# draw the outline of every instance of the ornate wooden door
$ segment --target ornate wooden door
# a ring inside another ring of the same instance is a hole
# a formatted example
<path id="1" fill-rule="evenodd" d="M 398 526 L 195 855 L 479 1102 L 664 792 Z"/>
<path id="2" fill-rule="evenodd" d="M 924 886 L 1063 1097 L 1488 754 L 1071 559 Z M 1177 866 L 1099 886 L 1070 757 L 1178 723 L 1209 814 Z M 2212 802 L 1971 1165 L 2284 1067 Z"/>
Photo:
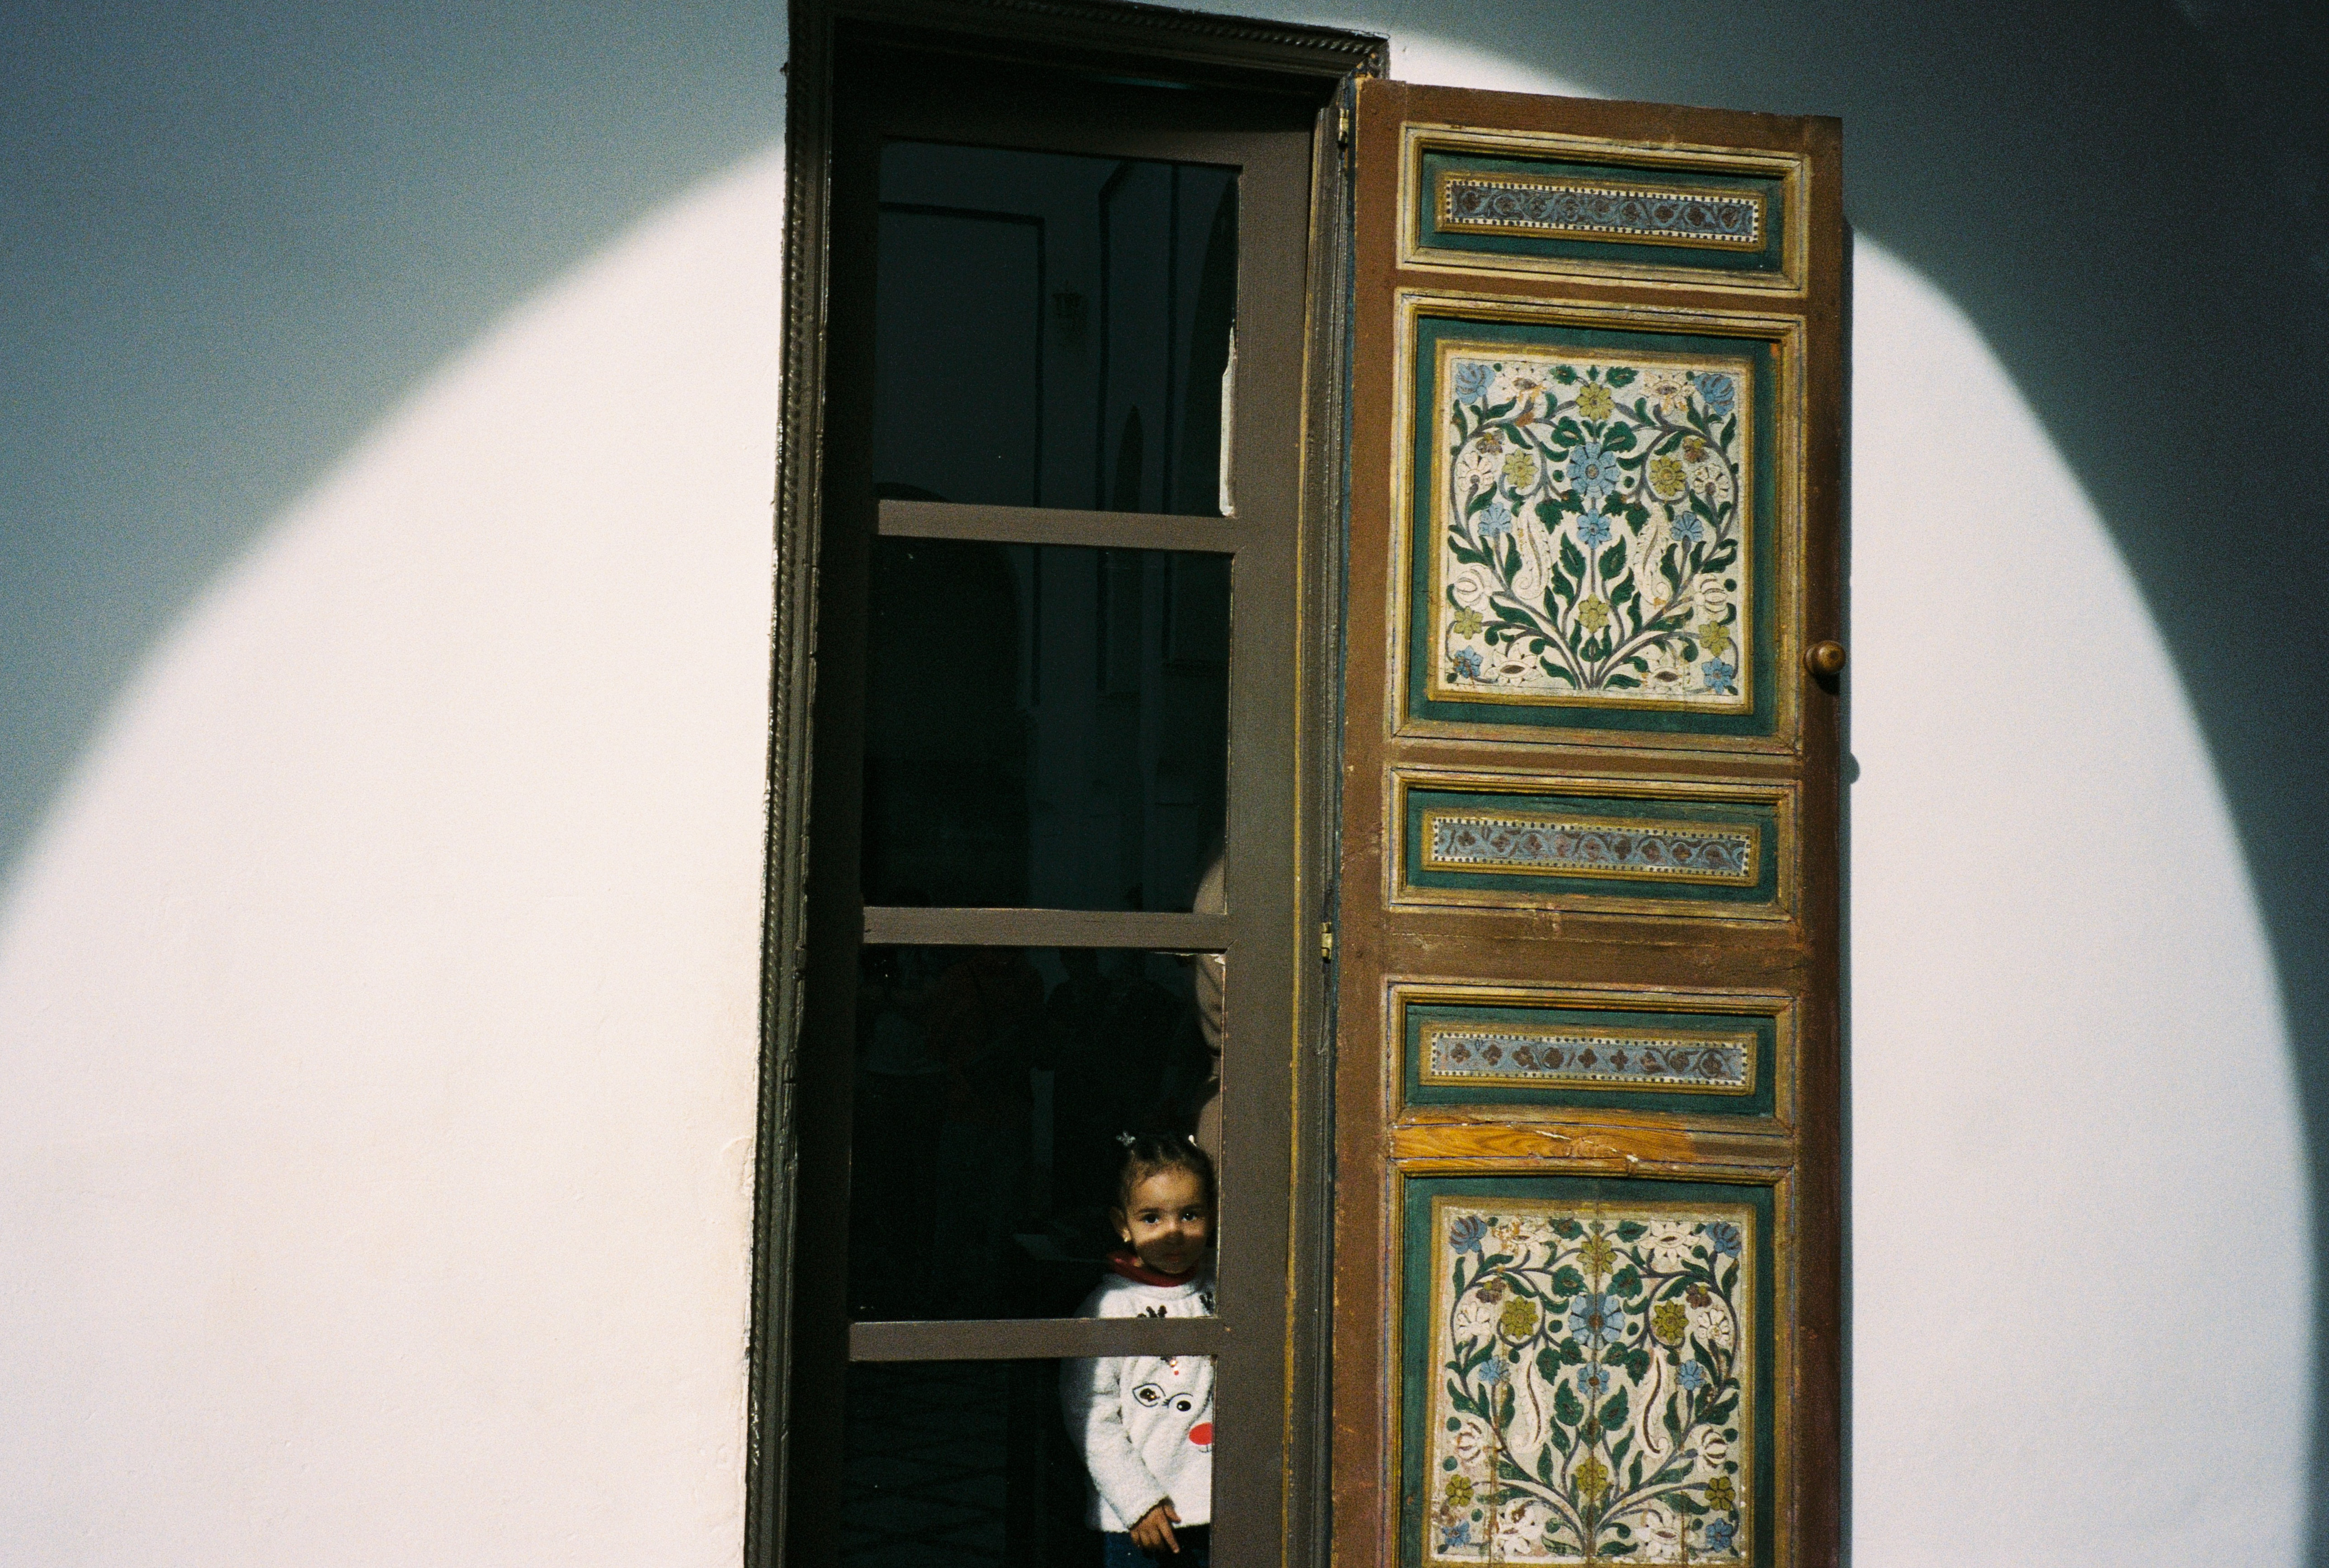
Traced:
<path id="1" fill-rule="evenodd" d="M 1674 1560 L 1807 1564 L 1837 1553 L 1841 1294 L 1839 685 L 1843 238 L 1836 122 L 1368 82 L 1357 96 L 1355 360 L 1338 931 L 1334 1422 L 1335 1561 L 1350 1566 Z"/>

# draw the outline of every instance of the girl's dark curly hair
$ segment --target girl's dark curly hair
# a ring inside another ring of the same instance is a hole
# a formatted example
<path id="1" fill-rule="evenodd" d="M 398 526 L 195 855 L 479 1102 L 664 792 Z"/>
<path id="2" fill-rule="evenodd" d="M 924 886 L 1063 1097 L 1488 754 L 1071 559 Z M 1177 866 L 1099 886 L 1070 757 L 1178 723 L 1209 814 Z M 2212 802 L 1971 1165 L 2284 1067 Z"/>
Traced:
<path id="1" fill-rule="evenodd" d="M 1198 1177 L 1209 1209 L 1217 1204 L 1214 1166 L 1211 1157 L 1186 1136 L 1178 1132 L 1159 1134 L 1120 1134 L 1117 1140 L 1124 1149 L 1115 1206 L 1118 1213 L 1129 1212 L 1134 1188 L 1152 1176 L 1166 1170 L 1183 1170 Z"/>

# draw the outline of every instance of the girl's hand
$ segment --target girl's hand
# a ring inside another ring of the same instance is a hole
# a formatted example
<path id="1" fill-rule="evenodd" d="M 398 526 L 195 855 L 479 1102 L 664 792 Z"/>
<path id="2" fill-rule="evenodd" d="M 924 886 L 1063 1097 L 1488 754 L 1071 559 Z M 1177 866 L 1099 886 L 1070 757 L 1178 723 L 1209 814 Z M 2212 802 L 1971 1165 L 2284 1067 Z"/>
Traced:
<path id="1" fill-rule="evenodd" d="M 1180 1519 L 1168 1497 L 1155 1506 L 1131 1527 L 1129 1534 L 1135 1544 L 1153 1556 L 1168 1552 L 1178 1555 L 1178 1545 L 1171 1526 Z"/>

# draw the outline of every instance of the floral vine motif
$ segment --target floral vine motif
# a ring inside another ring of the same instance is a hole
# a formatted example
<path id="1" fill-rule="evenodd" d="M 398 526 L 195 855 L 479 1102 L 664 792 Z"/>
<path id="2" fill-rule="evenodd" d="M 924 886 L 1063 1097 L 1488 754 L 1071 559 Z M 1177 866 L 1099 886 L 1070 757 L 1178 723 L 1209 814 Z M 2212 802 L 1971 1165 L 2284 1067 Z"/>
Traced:
<path id="1" fill-rule="evenodd" d="M 1439 1563 L 1743 1562 L 1749 1539 L 1741 1374 L 1750 1351 L 1745 1318 L 1747 1212 L 1690 1213 L 1505 1203 L 1494 1210 L 1440 1206 L 1438 1259 L 1450 1270 L 1435 1330 L 1425 1559 Z"/>
<path id="2" fill-rule="evenodd" d="M 1737 365 L 1473 357 L 1451 354 L 1440 434 L 1447 459 L 1439 537 L 1437 685 L 1442 693 L 1476 698 L 1644 702 L 1731 708 L 1744 704 L 1749 676 L 1741 380 Z"/>

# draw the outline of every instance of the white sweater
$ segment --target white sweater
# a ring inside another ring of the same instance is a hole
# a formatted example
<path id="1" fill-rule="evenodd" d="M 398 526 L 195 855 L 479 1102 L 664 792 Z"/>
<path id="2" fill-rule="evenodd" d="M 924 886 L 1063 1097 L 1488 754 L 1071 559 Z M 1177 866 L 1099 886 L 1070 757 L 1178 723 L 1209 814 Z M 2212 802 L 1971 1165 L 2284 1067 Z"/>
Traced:
<path id="1" fill-rule="evenodd" d="M 1125 1533 L 1158 1503 L 1169 1498 L 1182 1524 L 1210 1523 L 1214 1369 L 1211 1356 L 1127 1356 L 1069 1361 L 1061 1369 L 1061 1401 L 1070 1436 L 1082 1447 L 1091 1488 L 1086 1523 L 1102 1531 Z M 1080 1308 L 1080 1316 L 1107 1318 L 1212 1316 L 1213 1279 L 1208 1267 L 1183 1285 L 1158 1286 L 1113 1275 L 1094 1289 Z"/>

